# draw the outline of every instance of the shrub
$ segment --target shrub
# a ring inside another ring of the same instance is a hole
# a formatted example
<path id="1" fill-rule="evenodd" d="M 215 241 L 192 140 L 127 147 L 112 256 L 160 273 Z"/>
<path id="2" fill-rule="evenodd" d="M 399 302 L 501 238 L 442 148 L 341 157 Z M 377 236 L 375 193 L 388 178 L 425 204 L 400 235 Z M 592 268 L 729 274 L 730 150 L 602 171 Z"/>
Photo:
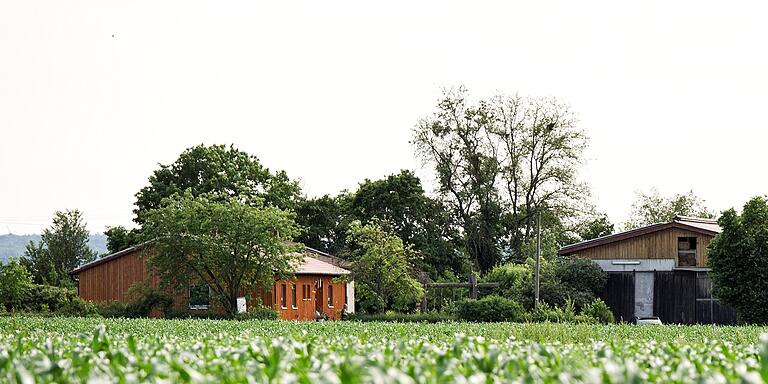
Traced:
<path id="1" fill-rule="evenodd" d="M 538 308 L 528 314 L 527 320 L 531 322 L 544 322 L 567 323 L 595 323 L 597 320 L 589 316 L 581 315 L 576 315 L 574 302 L 568 298 L 563 306 L 551 306 L 545 302 L 541 302 Z"/>
<path id="2" fill-rule="evenodd" d="M 581 314 L 587 316 L 591 317 L 597 320 L 598 322 L 606 324 L 614 323 L 615 321 L 614 316 L 611 310 L 603 300 L 596 298 L 593 302 L 586 305 L 582 307 Z"/>
<path id="3" fill-rule="evenodd" d="M 256 306 L 244 313 L 238 313 L 235 317 L 236 320 L 278 320 L 280 316 L 278 311 L 268 307 L 264 306 Z"/>
<path id="4" fill-rule="evenodd" d="M 90 317 L 96 317 L 100 316 L 98 307 L 95 303 L 87 302 L 78 297 L 77 297 L 72 300 L 64 305 L 54 312 L 56 315 L 63 316 Z"/>
<path id="5" fill-rule="evenodd" d="M 12 260 L 5 265 L 0 264 L 0 305 L 7 307 L 14 311 L 20 308 L 24 298 L 27 296 L 32 286 L 32 277 L 24 265 L 15 260 Z"/>
<path id="6" fill-rule="evenodd" d="M 457 306 L 457 312 L 456 314 L 459 319 L 470 321 L 491 322 L 498 322 L 503 321 L 518 322 L 524 320 L 525 309 L 516 301 L 494 295 L 490 295 L 479 300 L 473 300 L 467 299 L 459 302 Z"/>
<path id="7" fill-rule="evenodd" d="M 379 321 L 386 322 L 409 322 L 432 323 L 436 323 L 456 320 L 454 316 L 448 313 L 433 311 L 422 313 L 409 313 L 389 312 L 378 314 L 368 314 L 356 313 L 350 314 L 348 319 L 352 321 L 369 322 L 375 322 Z"/>
<path id="8" fill-rule="evenodd" d="M 76 290 L 72 289 L 46 285 L 33 285 L 23 301 L 23 307 L 28 310 L 35 311 L 40 309 L 43 304 L 47 305 L 48 309 L 55 312 L 64 306 L 69 304 L 73 300 L 78 297 Z"/>

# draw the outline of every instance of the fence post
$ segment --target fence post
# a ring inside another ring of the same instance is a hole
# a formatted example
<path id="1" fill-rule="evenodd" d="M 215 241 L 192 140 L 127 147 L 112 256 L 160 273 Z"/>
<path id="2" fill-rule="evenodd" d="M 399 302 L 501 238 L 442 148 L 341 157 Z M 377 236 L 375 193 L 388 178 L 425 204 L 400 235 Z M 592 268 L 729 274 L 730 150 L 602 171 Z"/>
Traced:
<path id="1" fill-rule="evenodd" d="M 472 271 L 469 277 L 470 291 L 470 298 L 474 300 L 478 299 L 478 293 L 477 278 L 475 273 L 473 272 Z"/>

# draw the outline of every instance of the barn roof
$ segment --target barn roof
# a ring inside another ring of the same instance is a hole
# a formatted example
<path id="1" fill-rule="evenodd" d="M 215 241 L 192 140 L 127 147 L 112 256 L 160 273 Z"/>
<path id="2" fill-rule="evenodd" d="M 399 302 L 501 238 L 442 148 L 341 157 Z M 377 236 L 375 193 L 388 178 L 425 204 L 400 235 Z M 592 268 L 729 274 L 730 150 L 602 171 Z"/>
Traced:
<path id="1" fill-rule="evenodd" d="M 580 242 L 563 247 L 558 250 L 558 255 L 568 255 L 582 250 L 604 245 L 648 234 L 672 228 L 677 228 L 707 235 L 714 236 L 721 232 L 721 228 L 714 219 L 699 218 L 684 216 L 675 216 L 671 222 L 659 223 L 619 233 Z"/>
<path id="2" fill-rule="evenodd" d="M 296 274 L 340 275 L 350 274 L 350 271 L 341 267 L 349 265 L 348 261 L 314 249 L 309 247 L 304 247 L 303 253 L 305 256 L 303 260 L 298 266 Z M 152 241 L 148 241 L 132 247 L 116 252 L 80 266 L 69 272 L 72 276 L 97 266 L 136 252 L 149 245 Z"/>

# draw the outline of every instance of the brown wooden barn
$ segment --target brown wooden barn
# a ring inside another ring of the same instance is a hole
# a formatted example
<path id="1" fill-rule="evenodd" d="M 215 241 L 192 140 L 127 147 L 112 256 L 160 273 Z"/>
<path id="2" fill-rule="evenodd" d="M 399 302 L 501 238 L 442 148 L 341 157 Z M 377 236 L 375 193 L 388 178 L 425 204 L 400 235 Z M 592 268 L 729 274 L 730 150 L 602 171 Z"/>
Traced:
<path id="1" fill-rule="evenodd" d="M 708 275 L 707 258 L 709 243 L 721 230 L 715 220 L 678 216 L 669 222 L 655 224 L 566 246 L 557 251 L 559 255 L 589 258 L 609 273 L 609 279 L 603 298 L 612 309 L 617 319 L 629 320 L 633 317 L 658 316 L 665 322 L 676 323 L 731 323 L 735 321 L 735 313 L 732 308 L 721 305 L 711 294 L 712 283 Z"/>
<path id="2" fill-rule="evenodd" d="M 251 292 L 238 299 L 239 310 L 245 310 L 248 302 L 253 303 L 258 301 L 277 310 L 283 320 L 314 320 L 317 313 L 324 314 L 330 319 L 339 319 L 345 307 L 348 313 L 354 312 L 354 282 L 345 282 L 343 278 L 351 272 L 341 267 L 346 265 L 346 261 L 306 246 L 303 253 L 304 259 L 298 267 L 294 279 L 276 281 L 271 292 Z M 159 278 L 153 275 L 146 267 L 145 258 L 151 255 L 151 245 L 145 243 L 104 257 L 79 267 L 71 272 L 78 282 L 79 296 L 84 300 L 99 303 L 108 303 L 116 301 L 126 303 L 132 299 L 129 289 L 136 284 L 144 283 L 155 288 L 159 286 Z M 204 312 L 215 310 L 212 304 L 210 288 L 205 285 L 195 285 L 174 291 L 174 309 Z"/>

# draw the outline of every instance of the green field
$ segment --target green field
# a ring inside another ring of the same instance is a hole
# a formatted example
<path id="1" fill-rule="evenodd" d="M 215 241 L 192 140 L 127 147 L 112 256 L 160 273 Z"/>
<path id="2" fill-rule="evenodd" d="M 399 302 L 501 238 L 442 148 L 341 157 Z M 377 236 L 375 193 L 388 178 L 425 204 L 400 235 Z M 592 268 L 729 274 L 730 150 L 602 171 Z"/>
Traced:
<path id="1" fill-rule="evenodd" d="M 0 382 L 184 382 L 298 382 L 305 383 L 410 382 L 427 383 L 450 382 L 485 383 L 504 382 L 762 382 L 768 375 L 768 364 L 761 366 L 768 340 L 761 343 L 760 337 L 768 328 L 754 327 L 525 324 L 469 324 L 465 323 L 415 324 L 338 322 L 300 323 L 272 321 L 139 320 L 15 317 L 0 317 Z"/>

